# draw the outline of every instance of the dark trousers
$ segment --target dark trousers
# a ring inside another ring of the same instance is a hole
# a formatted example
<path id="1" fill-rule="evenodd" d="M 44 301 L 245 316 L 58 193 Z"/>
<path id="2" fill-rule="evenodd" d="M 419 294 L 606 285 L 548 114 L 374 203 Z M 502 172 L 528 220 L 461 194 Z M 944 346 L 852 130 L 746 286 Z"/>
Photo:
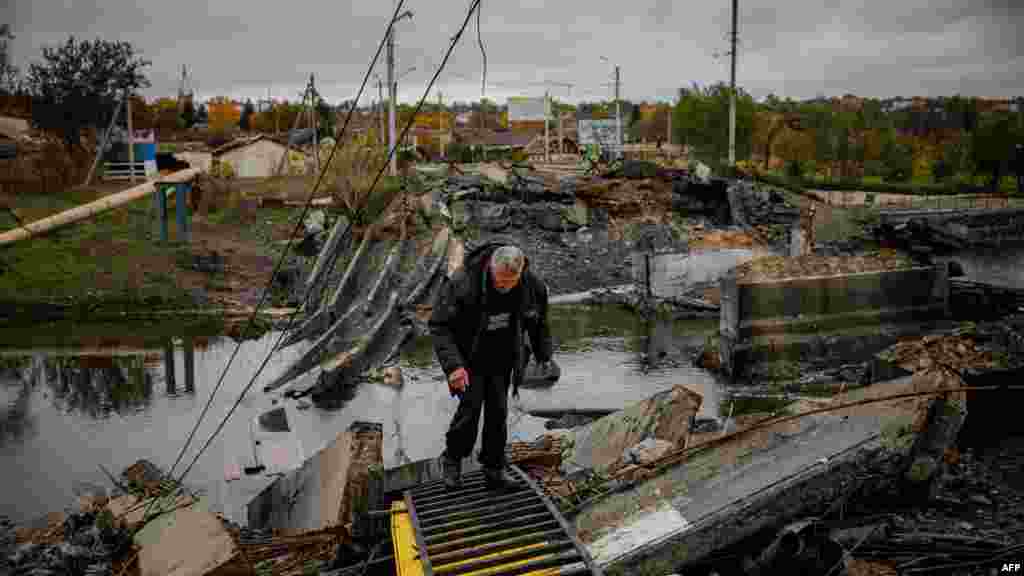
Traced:
<path id="1" fill-rule="evenodd" d="M 484 411 L 484 419 L 482 445 L 479 461 L 486 468 L 502 468 L 505 464 L 505 447 L 507 439 L 508 389 L 510 382 L 511 370 L 496 374 L 470 369 L 470 387 L 461 395 L 459 404 L 446 435 L 446 457 L 453 460 L 460 460 L 471 455 L 476 439 L 481 412 Z"/>

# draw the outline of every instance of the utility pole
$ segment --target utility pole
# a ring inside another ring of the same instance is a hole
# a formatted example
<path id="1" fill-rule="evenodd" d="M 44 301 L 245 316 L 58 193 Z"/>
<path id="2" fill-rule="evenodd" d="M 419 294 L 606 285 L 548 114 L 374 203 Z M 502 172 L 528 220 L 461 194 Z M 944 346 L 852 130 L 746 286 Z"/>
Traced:
<path id="1" fill-rule="evenodd" d="M 396 141 L 396 119 L 395 115 L 396 100 L 395 63 L 395 24 L 398 22 L 392 22 L 387 45 L 387 79 L 389 94 L 389 119 L 388 142 L 390 158 L 389 172 L 392 177 L 397 176 L 397 152 L 395 151 Z"/>
<path id="2" fill-rule="evenodd" d="M 732 0 L 732 17 L 731 50 L 730 99 L 729 122 L 729 162 L 730 168 L 735 167 L 735 146 L 736 142 L 735 138 L 736 126 L 736 65 L 737 51 L 736 47 L 737 43 L 738 11 L 738 0 Z"/>
<path id="3" fill-rule="evenodd" d="M 134 185 L 136 178 L 135 159 L 134 150 L 134 143 L 133 124 L 131 106 L 131 97 L 130 93 L 126 92 L 125 100 L 129 150 L 129 158 L 130 180 Z"/>
<path id="4" fill-rule="evenodd" d="M 549 152 L 550 148 L 549 135 L 549 128 L 550 104 L 548 92 L 546 90 L 544 100 L 544 112 L 545 116 L 544 121 L 544 153 L 545 163 L 550 163 Z"/>
<path id="5" fill-rule="evenodd" d="M 315 88 L 315 83 L 314 76 L 311 72 L 310 79 L 310 125 L 313 130 L 313 143 L 316 171 L 319 175 L 320 169 L 319 140 L 318 130 L 319 124 L 317 105 L 318 103 L 318 95 Z"/>
<path id="6" fill-rule="evenodd" d="M 623 146 L 620 97 L 620 68 L 617 64 L 615 67 L 615 95 L 616 117 L 616 134 L 618 150 L 616 156 L 621 158 Z"/>

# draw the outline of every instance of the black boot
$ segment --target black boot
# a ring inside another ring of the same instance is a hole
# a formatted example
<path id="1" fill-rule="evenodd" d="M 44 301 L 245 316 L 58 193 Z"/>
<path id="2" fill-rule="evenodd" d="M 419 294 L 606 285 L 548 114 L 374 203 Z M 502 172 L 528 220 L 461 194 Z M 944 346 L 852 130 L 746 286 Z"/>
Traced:
<path id="1" fill-rule="evenodd" d="M 444 483 L 447 489 L 456 489 L 461 486 L 461 462 L 458 460 L 453 460 L 446 457 L 442 457 Z"/>
<path id="2" fill-rule="evenodd" d="M 488 489 L 495 490 L 505 490 L 511 488 L 517 482 L 501 468 L 484 468 L 483 472 L 485 479 L 485 483 Z"/>

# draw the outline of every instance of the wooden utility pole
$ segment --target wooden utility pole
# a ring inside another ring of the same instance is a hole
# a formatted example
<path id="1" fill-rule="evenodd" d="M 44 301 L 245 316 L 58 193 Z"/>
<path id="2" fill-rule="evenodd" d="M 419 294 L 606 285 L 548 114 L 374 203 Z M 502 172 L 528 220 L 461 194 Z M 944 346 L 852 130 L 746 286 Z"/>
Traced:
<path id="1" fill-rule="evenodd" d="M 121 106 L 118 101 L 115 106 L 110 122 L 97 150 L 96 155 L 85 180 L 85 187 L 90 185 L 101 158 L 107 147 L 111 135 L 121 110 Z"/>
<path id="2" fill-rule="evenodd" d="M 558 150 L 560 155 L 564 153 L 564 138 L 563 134 L 564 126 L 564 122 L 565 118 L 563 113 L 557 113 L 558 121 Z"/>
<path id="3" fill-rule="evenodd" d="M 134 185 L 136 180 L 135 167 L 134 144 L 133 123 L 131 105 L 131 97 L 130 93 L 126 92 L 125 101 L 127 120 L 127 125 L 129 149 L 129 158 L 130 180 Z"/>
<path id="4" fill-rule="evenodd" d="M 310 96 L 310 106 L 309 110 L 310 116 L 310 126 L 313 131 L 313 149 L 316 171 L 319 175 L 320 169 L 319 140 L 318 129 L 319 127 L 317 106 L 318 102 L 318 96 L 316 92 L 314 76 L 311 72 L 309 83 Z"/>
<path id="5" fill-rule="evenodd" d="M 729 163 L 730 167 L 735 167 L 735 147 L 736 143 L 735 139 L 736 125 L 736 64 L 737 52 L 736 47 L 737 43 L 738 11 L 738 0 L 732 0 L 732 20 L 731 43 L 731 59 L 730 92 L 729 129 Z"/>
<path id="6" fill-rule="evenodd" d="M 549 107 L 549 96 L 546 90 L 544 98 L 544 156 L 546 164 L 550 162 L 549 151 L 550 151 L 549 132 L 549 116 L 550 112 Z"/>
<path id="7" fill-rule="evenodd" d="M 617 64 L 615 67 L 615 92 L 616 134 L 618 149 L 616 156 L 621 158 L 623 147 L 622 120 L 621 115 L 620 92 L 620 68 Z"/>

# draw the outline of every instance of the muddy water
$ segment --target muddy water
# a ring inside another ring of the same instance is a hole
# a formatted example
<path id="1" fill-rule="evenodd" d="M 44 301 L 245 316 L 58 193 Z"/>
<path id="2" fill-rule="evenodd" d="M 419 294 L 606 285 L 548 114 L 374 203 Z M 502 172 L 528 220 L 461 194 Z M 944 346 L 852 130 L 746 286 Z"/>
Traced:
<path id="1" fill-rule="evenodd" d="M 71 351 L 38 343 L 31 349 L 0 348 L 0 494 L 0 513 L 21 521 L 70 505 L 81 482 L 110 486 L 100 466 L 117 473 L 138 459 L 146 458 L 166 469 L 172 464 L 236 345 L 229 339 L 172 338 L 158 343 L 123 345 L 112 354 L 109 348 Z M 532 439 L 544 431 L 544 421 L 525 412 L 535 408 L 618 408 L 679 383 L 705 394 L 705 414 L 717 413 L 718 392 L 713 377 L 690 366 L 690 356 L 715 328 L 715 322 L 645 324 L 627 312 L 566 306 L 553 308 L 551 323 L 563 379 L 546 390 L 523 390 L 510 418 L 510 439 Z M 443 434 L 457 402 L 449 397 L 428 341 L 415 342 L 403 359 L 405 384 L 401 390 L 371 383 L 359 384 L 343 407 L 330 411 L 311 408 L 300 410 L 293 400 L 278 401 L 288 408 L 299 457 L 309 457 L 355 420 L 379 421 L 384 427 L 385 465 L 436 456 L 443 447 Z M 224 482 L 225 464 L 253 465 L 252 421 L 275 404 L 260 388 L 302 352 L 296 348 L 277 352 L 239 409 L 188 475 L 187 484 L 206 490 L 215 508 L 244 523 L 243 505 L 273 480 L 256 475 L 231 483 Z M 247 384 L 279 335 L 273 333 L 243 344 L 177 474 L 184 469 Z M 103 343 L 109 347 L 119 336 L 111 332 Z M 125 339 L 138 330 L 125 328 Z"/>

